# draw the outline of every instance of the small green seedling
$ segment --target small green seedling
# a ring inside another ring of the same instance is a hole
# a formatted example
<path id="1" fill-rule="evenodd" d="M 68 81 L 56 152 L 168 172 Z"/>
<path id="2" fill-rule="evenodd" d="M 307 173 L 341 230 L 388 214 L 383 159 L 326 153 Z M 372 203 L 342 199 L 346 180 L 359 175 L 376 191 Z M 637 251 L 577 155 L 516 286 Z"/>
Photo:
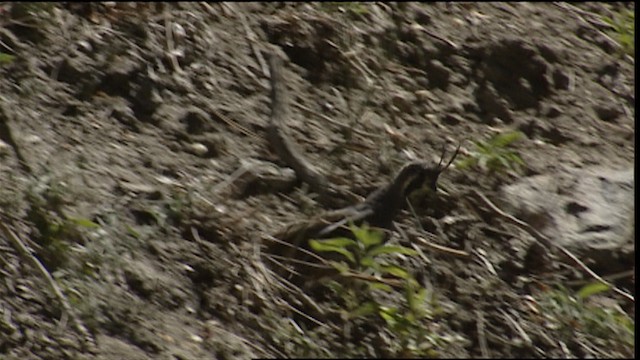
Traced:
<path id="1" fill-rule="evenodd" d="M 619 13 L 615 14 L 613 18 L 605 17 L 602 19 L 613 28 L 609 33 L 621 46 L 623 52 L 631 56 L 634 56 L 635 44 L 635 38 L 634 40 L 635 31 L 634 10 L 625 9 Z"/>
<path id="2" fill-rule="evenodd" d="M 387 255 L 405 255 L 412 256 L 418 254 L 415 250 L 399 245 L 387 244 L 383 242 L 383 232 L 365 226 L 360 227 L 350 224 L 350 229 L 355 239 L 343 237 L 319 240 L 310 240 L 310 247 L 317 252 L 330 252 L 340 254 L 344 261 L 330 261 L 332 265 L 345 276 L 355 273 L 369 275 L 369 277 L 360 277 L 355 280 L 366 286 L 357 291 L 354 287 L 345 287 L 335 282 L 332 287 L 342 296 L 347 308 L 342 311 L 349 320 L 373 316 L 383 321 L 387 330 L 398 340 L 389 345 L 389 352 L 398 356 L 432 356 L 435 352 L 433 346 L 439 337 L 426 328 L 422 320 L 429 318 L 431 312 L 425 307 L 427 292 L 411 275 L 408 270 L 397 264 L 389 263 Z M 395 290 L 383 281 L 378 281 L 383 279 L 397 279 L 403 290 L 403 304 L 396 306 L 384 303 L 378 300 L 374 294 L 375 290 L 391 293 Z"/>
<path id="3" fill-rule="evenodd" d="M 484 171 L 501 172 L 506 169 L 519 171 L 521 166 L 525 166 L 524 162 L 516 152 L 509 148 L 513 143 L 523 138 L 524 134 L 518 131 L 512 131 L 498 134 L 486 141 L 479 141 L 475 142 L 476 147 L 470 153 L 467 157 L 456 162 L 456 167 L 460 169 L 465 169 L 471 167 L 478 167 Z"/>

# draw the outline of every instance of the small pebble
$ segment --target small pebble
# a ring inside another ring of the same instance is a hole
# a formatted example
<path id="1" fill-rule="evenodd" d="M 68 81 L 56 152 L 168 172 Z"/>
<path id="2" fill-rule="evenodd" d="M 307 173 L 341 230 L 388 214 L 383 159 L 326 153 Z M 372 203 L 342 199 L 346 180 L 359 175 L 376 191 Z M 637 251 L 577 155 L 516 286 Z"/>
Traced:
<path id="1" fill-rule="evenodd" d="M 191 153 L 198 156 L 205 156 L 208 152 L 209 151 L 207 147 L 203 144 L 199 143 L 193 143 L 186 146 L 186 150 Z"/>

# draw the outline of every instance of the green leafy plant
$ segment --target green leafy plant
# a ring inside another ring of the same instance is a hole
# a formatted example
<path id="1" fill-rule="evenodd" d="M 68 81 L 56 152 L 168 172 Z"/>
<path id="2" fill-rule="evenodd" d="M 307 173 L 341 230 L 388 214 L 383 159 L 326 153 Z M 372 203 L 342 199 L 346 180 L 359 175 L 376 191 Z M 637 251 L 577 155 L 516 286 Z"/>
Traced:
<path id="1" fill-rule="evenodd" d="M 630 9 L 625 9 L 619 13 L 615 14 L 613 18 L 605 17 L 602 19 L 613 28 L 609 33 L 622 47 L 623 52 L 631 56 L 634 56 L 635 51 L 635 41 L 634 37 L 635 31 L 635 19 L 634 10 Z"/>
<path id="2" fill-rule="evenodd" d="M 33 239 L 41 246 L 38 251 L 38 255 L 48 268 L 52 270 L 64 265 L 69 257 L 70 244 L 74 242 L 82 242 L 81 228 L 92 229 L 98 228 L 99 225 L 88 219 L 66 215 L 63 210 L 65 202 L 63 195 L 66 191 L 60 184 L 44 184 L 44 188 L 39 191 L 31 190 L 26 196 L 30 206 L 27 212 L 27 219 L 38 229 Z"/>
<path id="3" fill-rule="evenodd" d="M 456 162 L 456 167 L 463 169 L 476 166 L 485 171 L 501 172 L 507 169 L 519 171 L 521 166 L 524 166 L 524 162 L 516 152 L 509 148 L 513 143 L 523 138 L 524 134 L 518 131 L 511 131 L 498 134 L 486 141 L 479 141 L 475 142 L 475 149 L 466 157 Z"/>
<path id="4" fill-rule="evenodd" d="M 15 56 L 13 55 L 1 52 L 0 53 L 0 65 L 9 64 L 10 64 L 15 60 Z"/>
<path id="5" fill-rule="evenodd" d="M 406 270 L 396 265 L 390 264 L 381 258 L 382 255 L 389 254 L 415 255 L 417 251 L 398 245 L 391 245 L 383 243 L 383 234 L 380 230 L 371 229 L 366 225 L 359 227 L 351 224 L 350 229 L 353 234 L 355 239 L 345 237 L 317 240 L 310 240 L 310 245 L 313 250 L 319 252 L 334 252 L 340 254 L 347 261 L 331 261 L 330 263 L 343 274 L 347 274 L 353 271 L 360 273 L 376 276 L 382 276 L 389 275 L 407 280 L 410 276 Z"/>
<path id="6" fill-rule="evenodd" d="M 605 301 L 604 293 L 609 290 L 608 286 L 598 282 L 586 285 L 573 296 L 569 290 L 561 287 L 539 293 L 536 297 L 541 308 L 545 323 L 547 328 L 557 331 L 562 340 L 564 336 L 567 340 L 573 338 L 579 333 L 604 347 L 603 351 L 607 352 L 606 356 L 612 356 L 614 350 L 624 351 L 629 346 L 633 347 L 634 342 L 635 326 L 633 320 L 612 301 Z M 626 356 L 621 353 L 616 356 Z"/>
<path id="7" fill-rule="evenodd" d="M 346 287 L 337 282 L 332 283 L 333 288 L 345 299 L 346 308 L 343 313 L 347 321 L 374 315 L 384 322 L 388 331 L 400 341 L 389 344 L 391 354 L 403 356 L 420 355 L 435 356 L 433 346 L 439 339 L 420 322 L 431 315 L 425 305 L 427 292 L 410 274 L 406 268 L 389 262 L 389 255 L 416 255 L 416 251 L 403 246 L 383 243 L 383 232 L 365 226 L 360 227 L 350 224 L 354 239 L 343 237 L 319 240 L 310 240 L 310 247 L 317 252 L 330 252 L 338 254 L 343 259 L 329 262 L 344 276 L 350 277 L 354 274 L 365 275 L 356 277 L 355 281 L 363 285 L 361 288 L 352 286 Z M 396 280 L 396 287 L 402 287 L 404 303 L 400 306 L 388 305 L 378 301 L 375 295 L 376 290 L 388 293 L 395 292 L 390 280 Z"/>

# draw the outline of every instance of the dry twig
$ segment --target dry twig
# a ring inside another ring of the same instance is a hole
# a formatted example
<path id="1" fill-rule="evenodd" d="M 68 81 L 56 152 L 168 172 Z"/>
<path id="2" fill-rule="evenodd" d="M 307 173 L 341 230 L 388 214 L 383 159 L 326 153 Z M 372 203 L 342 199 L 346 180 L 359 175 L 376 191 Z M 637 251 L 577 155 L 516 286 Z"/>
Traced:
<path id="1" fill-rule="evenodd" d="M 435 39 L 440 41 L 446 44 L 455 50 L 459 50 L 460 47 L 452 41 L 447 39 L 440 35 L 428 29 L 421 26 L 420 26 L 419 30 L 430 36 Z"/>
<path id="2" fill-rule="evenodd" d="M 262 72 L 265 77 L 269 77 L 270 75 L 268 65 L 259 49 L 257 44 L 258 44 L 255 33 L 251 29 L 246 18 L 242 12 L 237 10 L 231 3 L 223 3 L 222 5 L 235 14 L 242 24 L 244 32 L 250 47 Z"/>
<path id="3" fill-rule="evenodd" d="M 11 243 L 21 256 L 35 268 L 42 276 L 46 281 L 62 307 L 63 311 L 61 323 L 66 323 L 67 317 L 71 319 L 72 324 L 76 330 L 82 337 L 82 341 L 81 346 L 86 350 L 88 345 L 94 345 L 95 341 L 87 329 L 76 315 L 66 298 L 51 275 L 35 255 L 26 247 L 21 239 L 2 221 L 0 221 L 0 229 L 7 240 Z"/>
<path id="4" fill-rule="evenodd" d="M 254 32 L 250 28 L 245 16 L 239 12 L 239 17 L 241 21 L 248 41 L 252 51 L 261 69 L 264 76 L 269 78 L 270 74 L 269 69 L 267 64 L 262 54 L 259 50 L 257 46 L 256 36 Z"/>
<path id="5" fill-rule="evenodd" d="M 598 16 L 596 15 L 580 9 L 570 4 L 562 2 L 554 2 L 553 4 L 557 6 L 574 14 L 576 18 L 584 24 L 590 27 L 600 35 L 610 44 L 614 47 L 618 49 L 622 49 L 622 45 L 617 41 L 613 39 L 602 31 L 596 27 L 599 26 L 604 26 L 611 27 L 610 25 L 603 22 L 599 20 L 595 20 L 591 17 Z M 625 58 L 631 62 L 631 64 L 635 62 L 633 57 L 625 53 Z M 587 15 L 591 18 L 587 19 L 581 15 Z"/>
<path id="6" fill-rule="evenodd" d="M 481 352 L 483 358 L 491 358 L 488 348 L 487 343 L 485 332 L 485 321 L 484 316 L 481 310 L 476 310 L 476 320 L 478 337 L 478 341 Z"/>
<path id="7" fill-rule="evenodd" d="M 309 184 L 314 191 L 320 194 L 327 193 L 330 189 L 330 185 L 326 177 L 312 164 L 306 159 L 298 148 L 297 144 L 290 138 L 286 131 L 284 121 L 289 113 L 288 104 L 289 100 L 282 72 L 282 59 L 276 54 L 272 52 L 268 54 L 271 79 L 271 106 L 272 110 L 267 131 L 267 139 L 281 160 L 293 169 L 299 179 Z"/>
<path id="8" fill-rule="evenodd" d="M 532 346 L 533 342 L 527 333 L 525 332 L 523 327 L 517 322 L 505 311 L 501 309 L 498 309 L 502 314 L 507 321 L 520 336 L 524 341 L 527 345 Z"/>
<path id="9" fill-rule="evenodd" d="M 166 40 L 167 50 L 167 54 L 174 69 L 178 73 L 182 73 L 182 69 L 180 67 L 179 63 L 175 54 L 175 44 L 171 22 L 169 19 L 169 12 L 165 7 L 164 16 L 165 36 Z"/>
<path id="10" fill-rule="evenodd" d="M 208 106 L 208 110 L 220 120 L 224 122 L 228 125 L 236 129 L 242 133 L 252 138 L 257 141 L 262 141 L 262 138 L 257 135 L 236 122 L 230 119 L 221 113 L 213 106 Z"/>
<path id="11" fill-rule="evenodd" d="M 430 242 L 422 237 L 418 237 L 417 240 L 422 244 L 434 250 L 450 255 L 460 257 L 469 257 L 470 255 L 467 251 L 459 250 L 448 247 Z"/>

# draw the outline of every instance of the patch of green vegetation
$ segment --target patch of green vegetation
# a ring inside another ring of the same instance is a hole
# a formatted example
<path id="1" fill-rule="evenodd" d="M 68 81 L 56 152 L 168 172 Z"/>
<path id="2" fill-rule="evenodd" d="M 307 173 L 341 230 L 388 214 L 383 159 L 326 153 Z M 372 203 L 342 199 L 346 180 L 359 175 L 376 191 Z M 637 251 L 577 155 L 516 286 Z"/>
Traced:
<path id="1" fill-rule="evenodd" d="M 13 55 L 8 54 L 0 52 L 0 65 L 10 64 L 15 60 L 15 56 Z"/>
<path id="2" fill-rule="evenodd" d="M 614 29 L 609 31 L 609 35 L 613 37 L 621 46 L 623 52 L 633 57 L 635 53 L 635 13 L 633 9 L 625 9 L 614 15 L 614 18 L 605 17 L 602 19 Z"/>
<path id="3" fill-rule="evenodd" d="M 599 345 L 607 356 L 611 356 L 617 351 L 624 353 L 624 349 L 633 348 L 635 339 L 635 325 L 633 320 L 620 308 L 613 302 L 607 302 L 601 301 L 604 297 L 603 293 L 610 289 L 605 285 L 600 283 L 586 285 L 573 296 L 567 289 L 562 287 L 541 293 L 536 297 L 541 308 L 541 313 L 544 317 L 546 327 L 556 331 L 565 342 L 575 338 L 577 333 L 587 337 L 590 343 Z"/>
<path id="4" fill-rule="evenodd" d="M 510 170 L 519 171 L 521 166 L 525 166 L 524 162 L 516 152 L 509 148 L 513 143 L 521 139 L 525 136 L 522 132 L 516 131 L 511 131 L 498 134 L 486 141 L 475 141 L 475 150 L 472 150 L 468 156 L 456 162 L 456 167 L 460 169 L 465 169 L 471 167 L 479 167 L 482 171 L 501 172 L 508 169 Z"/>
<path id="5" fill-rule="evenodd" d="M 183 222 L 189 218 L 192 214 L 193 210 L 193 200 L 191 194 L 188 192 L 177 192 L 171 194 L 169 201 L 165 205 L 165 211 L 167 215 L 167 218 L 175 224 L 179 224 Z"/>
<path id="6" fill-rule="evenodd" d="M 397 266 L 391 265 L 380 259 L 380 255 L 391 254 L 416 255 L 415 250 L 397 245 L 388 245 L 383 243 L 383 232 L 374 229 L 370 229 L 368 226 L 358 227 L 351 223 L 350 227 L 355 239 L 343 237 L 319 240 L 310 240 L 310 244 L 313 249 L 318 252 L 335 252 L 340 254 L 349 262 L 339 261 L 331 261 L 332 265 L 343 274 L 349 273 L 352 269 L 359 273 L 370 273 L 373 275 L 391 275 L 406 279 L 408 276 L 405 270 Z"/>
<path id="7" fill-rule="evenodd" d="M 380 230 L 371 229 L 366 226 L 358 227 L 351 224 L 350 229 L 355 239 L 343 237 L 319 240 L 309 240 L 313 250 L 320 253 L 327 252 L 337 253 L 343 260 L 330 262 L 344 277 L 353 280 L 347 287 L 338 281 L 331 282 L 330 287 L 344 302 L 344 308 L 340 309 L 343 318 L 348 321 L 372 317 L 383 322 L 386 331 L 392 335 L 394 340 L 386 343 L 388 349 L 382 350 L 387 356 L 418 356 L 437 357 L 435 346 L 440 343 L 440 337 L 429 329 L 424 323 L 431 318 L 431 309 L 426 308 L 427 291 L 417 282 L 406 268 L 388 261 L 390 255 L 405 255 L 412 256 L 417 254 L 415 250 L 402 246 L 383 243 L 383 234 Z M 403 301 L 400 305 L 392 305 L 380 300 L 377 294 L 384 293 L 393 295 L 395 291 L 391 284 L 402 289 Z"/>
<path id="8" fill-rule="evenodd" d="M 30 189 L 26 197 L 29 204 L 27 212 L 27 218 L 35 227 L 37 231 L 32 238 L 40 247 L 37 252 L 38 256 L 51 271 L 65 265 L 69 258 L 70 244 L 82 242 L 81 228 L 95 229 L 100 226 L 88 219 L 68 216 L 63 212 L 63 207 L 66 202 L 64 198 L 65 188 L 62 184 L 45 184 L 41 190 Z"/>

